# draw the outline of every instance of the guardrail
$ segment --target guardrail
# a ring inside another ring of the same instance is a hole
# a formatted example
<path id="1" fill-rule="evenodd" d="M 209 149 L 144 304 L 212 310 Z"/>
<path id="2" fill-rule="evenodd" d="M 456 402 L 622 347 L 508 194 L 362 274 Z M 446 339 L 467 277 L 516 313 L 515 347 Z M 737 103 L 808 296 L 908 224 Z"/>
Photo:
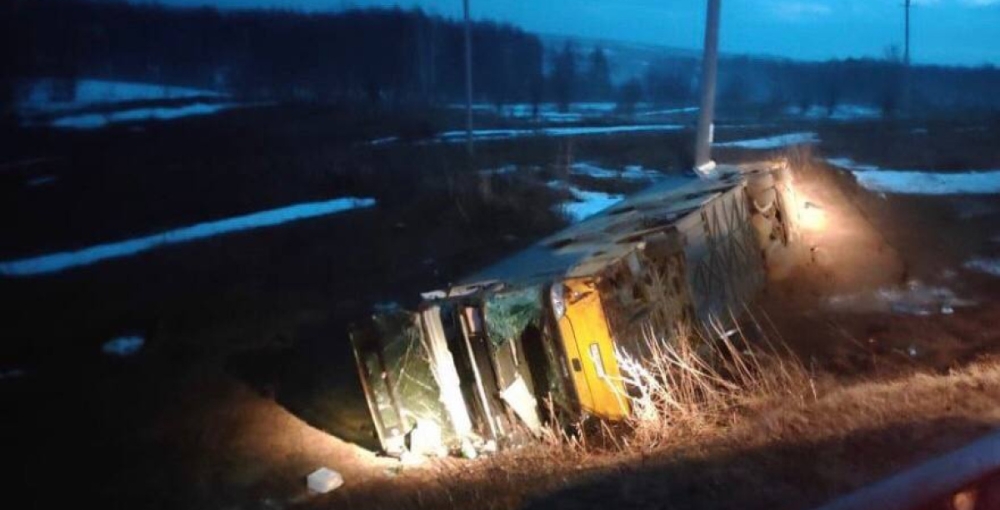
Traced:
<path id="1" fill-rule="evenodd" d="M 943 508 L 952 508 L 956 510 L 971 510 L 1000 509 L 1000 483 L 993 478 L 1000 475 L 1000 428 L 990 435 L 953 452 L 931 460 L 825 504 L 815 510 L 917 510 Z"/>

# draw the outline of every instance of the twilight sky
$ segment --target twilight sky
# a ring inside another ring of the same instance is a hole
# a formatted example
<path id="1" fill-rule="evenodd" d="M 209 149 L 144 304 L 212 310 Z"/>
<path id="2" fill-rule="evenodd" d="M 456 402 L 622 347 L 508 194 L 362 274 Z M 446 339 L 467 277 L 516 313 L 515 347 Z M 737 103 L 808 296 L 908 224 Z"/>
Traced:
<path id="1" fill-rule="evenodd" d="M 725 52 L 767 54 L 809 60 L 883 55 L 885 47 L 903 42 L 903 0 L 723 0 L 721 47 Z M 704 0 L 471 0 L 473 17 L 511 22 L 529 31 L 641 42 L 684 48 L 700 48 L 703 31 L 705 4 Z M 918 63 L 977 65 L 988 63 L 1000 65 L 1000 0 L 913 0 L 913 60 Z M 351 7 L 400 6 L 406 8 L 418 6 L 429 12 L 452 17 L 461 16 L 461 0 L 159 0 L 172 5 L 214 5 L 222 8 L 271 7 L 328 11 Z"/>

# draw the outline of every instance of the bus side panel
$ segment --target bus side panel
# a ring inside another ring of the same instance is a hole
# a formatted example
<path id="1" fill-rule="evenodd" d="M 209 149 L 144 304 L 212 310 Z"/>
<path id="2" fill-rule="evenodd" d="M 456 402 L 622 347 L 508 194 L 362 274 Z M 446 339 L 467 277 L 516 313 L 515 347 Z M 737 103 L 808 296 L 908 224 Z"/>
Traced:
<path id="1" fill-rule="evenodd" d="M 628 414 L 628 406 L 614 350 L 614 345 L 602 304 L 595 285 L 592 281 L 579 279 L 566 281 L 566 313 L 559 321 L 560 334 L 568 357 L 573 380 L 583 410 L 604 418 L 621 419 Z"/>

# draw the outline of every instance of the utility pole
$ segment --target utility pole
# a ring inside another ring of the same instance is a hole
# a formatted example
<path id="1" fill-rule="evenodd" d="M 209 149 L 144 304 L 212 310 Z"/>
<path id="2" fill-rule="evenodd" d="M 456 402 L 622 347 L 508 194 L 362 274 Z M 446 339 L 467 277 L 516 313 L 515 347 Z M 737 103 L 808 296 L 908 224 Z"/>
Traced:
<path id="1" fill-rule="evenodd" d="M 472 156 L 474 152 L 473 143 L 473 136 L 472 97 L 473 93 L 472 72 L 471 24 L 470 15 L 469 0 L 463 0 L 464 12 L 465 76 L 466 100 L 466 148 L 468 156 Z"/>
<path id="2" fill-rule="evenodd" d="M 708 0 L 707 16 L 704 47 L 704 53 L 702 62 L 701 99 L 698 127 L 695 150 L 695 171 L 702 177 L 710 177 L 715 165 L 711 158 L 711 146 L 714 136 L 714 118 L 716 94 L 717 68 L 720 18 L 721 0 Z"/>
<path id="3" fill-rule="evenodd" d="M 911 31 L 910 26 L 910 16 L 911 0 L 905 0 L 905 41 L 904 62 L 906 66 L 910 66 L 910 35 Z"/>
<path id="4" fill-rule="evenodd" d="M 903 88 L 902 109 L 905 114 L 910 114 L 912 106 L 912 81 L 911 58 L 911 0 L 905 0 L 905 39 L 903 81 Z"/>

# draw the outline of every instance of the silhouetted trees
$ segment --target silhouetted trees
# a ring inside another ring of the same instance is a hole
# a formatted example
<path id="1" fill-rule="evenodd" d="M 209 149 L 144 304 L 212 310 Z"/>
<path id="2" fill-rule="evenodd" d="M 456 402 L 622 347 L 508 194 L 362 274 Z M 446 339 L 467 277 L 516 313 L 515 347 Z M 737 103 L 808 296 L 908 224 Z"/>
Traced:
<path id="1" fill-rule="evenodd" d="M 641 82 L 637 79 L 633 78 L 622 85 L 618 92 L 618 102 L 617 107 L 620 112 L 628 114 L 633 112 L 637 103 L 643 100 L 643 91 Z"/>
<path id="2" fill-rule="evenodd" d="M 587 100 L 594 101 L 607 101 L 612 99 L 614 94 L 614 88 L 611 82 L 611 74 L 610 65 L 604 50 L 599 47 L 595 47 L 588 57 L 588 67 L 586 75 L 586 83 L 584 87 L 584 95 Z"/>
<path id="3" fill-rule="evenodd" d="M 557 53 L 554 58 L 553 69 L 551 79 L 551 86 L 553 98 L 557 105 L 559 111 L 564 112 L 568 111 L 570 105 L 575 99 L 577 75 L 576 68 L 576 51 L 573 42 L 567 42 L 561 52 Z"/>
<path id="4" fill-rule="evenodd" d="M 52 79 L 55 94 L 71 99 L 76 79 L 82 76 L 192 86 L 226 91 L 249 99 L 365 103 L 382 106 L 459 103 L 464 97 L 462 24 L 415 10 L 353 10 L 336 13 L 307 13 L 284 11 L 220 11 L 210 8 L 182 9 L 114 0 L 0 0 L 0 117 L 9 117 L 18 78 L 44 77 Z M 720 61 L 720 111 L 754 108 L 772 113 L 794 106 L 806 111 L 818 105 L 831 114 L 841 105 L 867 105 L 893 115 L 898 109 L 905 80 L 910 104 L 919 109 L 1000 109 L 1000 71 L 988 65 L 980 68 L 914 66 L 905 75 L 897 54 L 891 58 L 801 62 L 771 58 L 725 57 Z M 546 76 L 546 51 L 538 37 L 507 24 L 476 22 L 473 28 L 475 102 L 496 104 L 555 102 L 565 112 L 574 101 L 619 101 L 624 108 L 641 100 L 669 107 L 696 105 L 698 60 L 690 55 L 666 55 L 649 63 L 641 75 L 612 83 L 614 59 L 600 46 L 581 50 L 570 41 L 550 53 Z"/>
<path id="5" fill-rule="evenodd" d="M 114 2 L 93 3 L 76 0 L 13 0 L 21 5 L 16 15 L 3 17 L 16 27 L 19 51 L 24 53 L 28 63 L 19 75 L 51 77 L 67 84 L 80 75 L 217 88 L 250 98 L 286 100 L 369 102 L 384 105 L 455 101 L 464 96 L 461 24 L 415 10 L 354 10 L 338 13 L 305 13 L 285 11 L 219 11 L 210 8 L 182 9 Z M 498 103 L 539 100 L 543 69 L 541 40 L 510 25 L 480 22 L 473 25 L 475 100 Z"/>

